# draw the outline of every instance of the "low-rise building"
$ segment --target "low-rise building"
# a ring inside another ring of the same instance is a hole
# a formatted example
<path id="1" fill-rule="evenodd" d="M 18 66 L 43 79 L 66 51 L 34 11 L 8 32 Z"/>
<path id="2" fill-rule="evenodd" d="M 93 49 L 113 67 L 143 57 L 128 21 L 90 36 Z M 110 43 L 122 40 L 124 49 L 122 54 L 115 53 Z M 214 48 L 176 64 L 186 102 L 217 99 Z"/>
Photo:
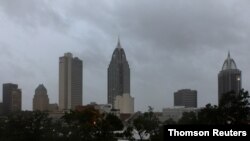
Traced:
<path id="1" fill-rule="evenodd" d="M 133 114 L 134 112 L 134 98 L 129 95 L 131 94 L 122 94 L 124 95 L 120 95 L 116 96 L 114 104 L 116 106 L 113 108 L 118 109 L 120 110 L 120 113 L 125 114 Z"/>
<path id="2" fill-rule="evenodd" d="M 199 108 L 186 108 L 183 106 L 177 106 L 179 107 L 165 108 L 162 110 L 162 114 L 163 115 L 159 116 L 159 120 L 162 122 L 163 122 L 171 118 L 172 119 L 175 121 L 178 121 L 182 116 L 184 112 L 190 112 L 192 111 L 196 113 L 199 111 Z"/>

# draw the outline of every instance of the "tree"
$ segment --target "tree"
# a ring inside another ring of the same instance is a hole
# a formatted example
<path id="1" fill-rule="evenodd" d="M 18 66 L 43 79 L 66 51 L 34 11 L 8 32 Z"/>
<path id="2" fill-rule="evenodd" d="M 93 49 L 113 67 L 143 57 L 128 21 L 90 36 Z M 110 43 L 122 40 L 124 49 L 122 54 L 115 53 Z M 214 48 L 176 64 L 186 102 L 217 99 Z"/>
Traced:
<path id="1" fill-rule="evenodd" d="M 105 120 L 108 124 L 110 127 L 109 129 L 112 131 L 118 130 L 122 130 L 123 128 L 124 127 L 122 122 L 116 115 L 112 114 L 107 114 L 105 118 Z"/>
<path id="2" fill-rule="evenodd" d="M 47 113 L 36 111 L 34 112 L 28 111 L 16 113 L 11 114 L 6 117 L 0 117 L 0 140 L 9 141 L 14 141 L 18 140 L 23 141 L 29 140 L 42 141 L 83 141 L 116 141 L 116 136 L 114 133 L 115 130 L 119 130 L 123 129 L 123 125 L 120 119 L 114 115 L 108 114 L 100 114 L 98 110 L 97 110 L 92 107 L 86 107 L 75 111 L 71 111 L 65 114 L 62 118 L 57 120 L 53 120 L 49 118 Z"/>
<path id="3" fill-rule="evenodd" d="M 23 112 L 13 113 L 9 115 L 4 119 L 1 122 L 1 135 L 0 139 L 3 140 L 7 141 L 18 140 L 34 140 L 39 141 L 48 140 L 50 137 L 51 127 L 52 124 L 51 120 L 48 116 L 48 114 L 40 112 L 33 112 L 25 111 Z"/>
<path id="4" fill-rule="evenodd" d="M 197 117 L 195 112 L 191 111 L 192 112 L 184 112 L 181 119 L 179 119 L 178 124 L 197 124 Z"/>
<path id="5" fill-rule="evenodd" d="M 126 129 L 123 134 L 124 137 L 130 141 L 134 141 L 135 140 L 133 136 L 134 131 L 133 133 L 134 129 L 133 127 L 129 125 Z"/>
<path id="6" fill-rule="evenodd" d="M 168 119 L 163 122 L 164 125 L 174 125 L 178 123 L 171 118 Z"/>
<path id="7" fill-rule="evenodd" d="M 247 119 L 250 111 L 249 95 L 248 91 L 244 91 L 243 89 L 238 93 L 240 94 L 236 94 L 236 93 L 232 91 L 226 94 L 224 94 L 220 102 L 219 109 L 222 114 L 220 115 L 222 116 L 224 120 L 223 123 L 228 124 L 228 123 L 233 124 L 246 124 Z"/>
<path id="8" fill-rule="evenodd" d="M 123 124 L 121 120 L 116 116 L 112 114 L 100 114 L 98 110 L 94 109 L 94 107 L 86 107 L 84 108 L 79 108 L 78 110 L 74 111 L 69 111 L 71 112 L 65 114 L 62 119 L 65 123 L 66 127 L 61 129 L 67 129 L 63 131 L 62 131 L 64 139 L 65 138 L 69 138 L 70 140 L 79 141 L 83 140 L 86 141 L 105 141 L 109 140 L 110 141 L 114 141 L 116 140 L 116 136 L 114 133 L 115 130 L 122 130 L 123 128 Z"/>
<path id="9" fill-rule="evenodd" d="M 94 107 L 80 107 L 80 108 L 74 111 L 72 109 L 69 113 L 65 113 L 65 114 L 62 118 L 63 123 L 62 124 L 64 125 L 60 132 L 61 134 L 61 138 L 67 138 L 70 140 L 79 141 L 83 140 L 88 141 L 93 141 L 98 133 L 98 129 L 97 124 L 100 124 L 100 120 L 102 119 L 102 115 L 100 114 L 98 110 L 94 109 Z"/>
<path id="10" fill-rule="evenodd" d="M 219 115 L 221 114 L 220 111 L 216 105 L 212 106 L 211 104 L 207 104 L 205 108 L 201 109 L 198 113 L 198 123 L 201 124 L 210 124 L 208 125 L 215 124 L 221 124 L 221 123 L 223 119 L 222 119 L 223 117 Z"/>
<path id="11" fill-rule="evenodd" d="M 219 106 L 211 106 L 211 104 L 207 104 L 205 108 L 201 109 L 198 113 L 198 122 L 201 124 L 246 124 L 249 113 L 250 112 L 249 95 L 248 91 L 244 91 L 243 89 L 237 94 L 233 91 L 227 93 L 222 96 Z"/>
<path id="12" fill-rule="evenodd" d="M 116 137 L 119 136 L 123 136 L 119 134 L 115 134 L 114 131 L 118 130 L 122 130 L 123 128 L 123 124 L 121 120 L 116 116 L 112 114 L 108 114 L 104 116 L 96 125 L 98 131 L 96 135 L 94 136 L 96 136 L 96 140 L 101 141 L 107 141 L 107 140 L 111 141 L 115 141 L 117 140 Z"/>
<path id="13" fill-rule="evenodd" d="M 149 106 L 148 112 L 146 112 L 143 114 L 139 116 L 135 119 L 133 123 L 134 127 L 138 132 L 138 134 L 140 138 L 140 140 L 143 140 L 145 136 L 151 135 L 149 136 L 151 137 L 159 135 L 159 129 L 160 131 L 159 124 L 159 120 L 153 112 L 153 108 Z"/>

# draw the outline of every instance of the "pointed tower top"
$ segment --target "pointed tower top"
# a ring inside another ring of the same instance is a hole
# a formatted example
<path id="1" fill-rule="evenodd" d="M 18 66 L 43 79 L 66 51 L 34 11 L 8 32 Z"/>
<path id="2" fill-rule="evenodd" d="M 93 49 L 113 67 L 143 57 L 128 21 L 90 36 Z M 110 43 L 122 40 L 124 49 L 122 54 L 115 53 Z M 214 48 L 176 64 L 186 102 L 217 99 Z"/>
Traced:
<path id="1" fill-rule="evenodd" d="M 230 57 L 230 51 L 228 51 L 228 60 Z"/>
<path id="2" fill-rule="evenodd" d="M 120 40 L 120 36 L 118 34 L 118 39 L 117 48 L 121 48 Z"/>
<path id="3" fill-rule="evenodd" d="M 237 69 L 236 63 L 235 62 L 230 56 L 230 50 L 228 53 L 228 57 L 227 58 L 224 62 L 222 69 L 223 70 L 236 69 Z"/>

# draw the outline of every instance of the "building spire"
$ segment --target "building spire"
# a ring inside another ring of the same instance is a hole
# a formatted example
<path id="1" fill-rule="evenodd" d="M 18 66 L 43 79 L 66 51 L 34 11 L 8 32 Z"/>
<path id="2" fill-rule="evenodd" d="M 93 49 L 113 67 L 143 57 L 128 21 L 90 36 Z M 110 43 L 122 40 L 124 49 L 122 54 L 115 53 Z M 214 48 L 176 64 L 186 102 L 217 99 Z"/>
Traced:
<path id="1" fill-rule="evenodd" d="M 230 51 L 228 51 L 228 58 L 230 58 Z"/>
<path id="2" fill-rule="evenodd" d="M 118 39 L 117 48 L 121 48 L 120 40 L 120 36 L 118 34 Z"/>

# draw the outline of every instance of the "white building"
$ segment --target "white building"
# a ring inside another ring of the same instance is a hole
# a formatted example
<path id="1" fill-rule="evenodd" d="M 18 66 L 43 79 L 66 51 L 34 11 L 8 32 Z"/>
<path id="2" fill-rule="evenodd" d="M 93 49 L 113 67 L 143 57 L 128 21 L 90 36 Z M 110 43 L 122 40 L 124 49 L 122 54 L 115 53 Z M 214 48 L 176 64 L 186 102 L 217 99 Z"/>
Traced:
<path id="1" fill-rule="evenodd" d="M 130 114 L 134 113 L 134 98 L 129 95 L 131 94 L 126 93 L 125 94 L 116 96 L 114 104 L 116 106 L 113 108 L 118 109 L 120 109 L 120 113 L 130 113 Z"/>
<path id="2" fill-rule="evenodd" d="M 199 108 L 186 108 L 183 106 L 179 106 L 177 107 L 178 106 L 171 108 L 163 108 L 162 112 L 162 116 L 160 117 L 159 118 L 161 122 L 163 122 L 171 118 L 175 121 L 178 121 L 182 116 L 184 112 L 189 112 L 193 111 L 194 112 L 198 112 Z"/>

